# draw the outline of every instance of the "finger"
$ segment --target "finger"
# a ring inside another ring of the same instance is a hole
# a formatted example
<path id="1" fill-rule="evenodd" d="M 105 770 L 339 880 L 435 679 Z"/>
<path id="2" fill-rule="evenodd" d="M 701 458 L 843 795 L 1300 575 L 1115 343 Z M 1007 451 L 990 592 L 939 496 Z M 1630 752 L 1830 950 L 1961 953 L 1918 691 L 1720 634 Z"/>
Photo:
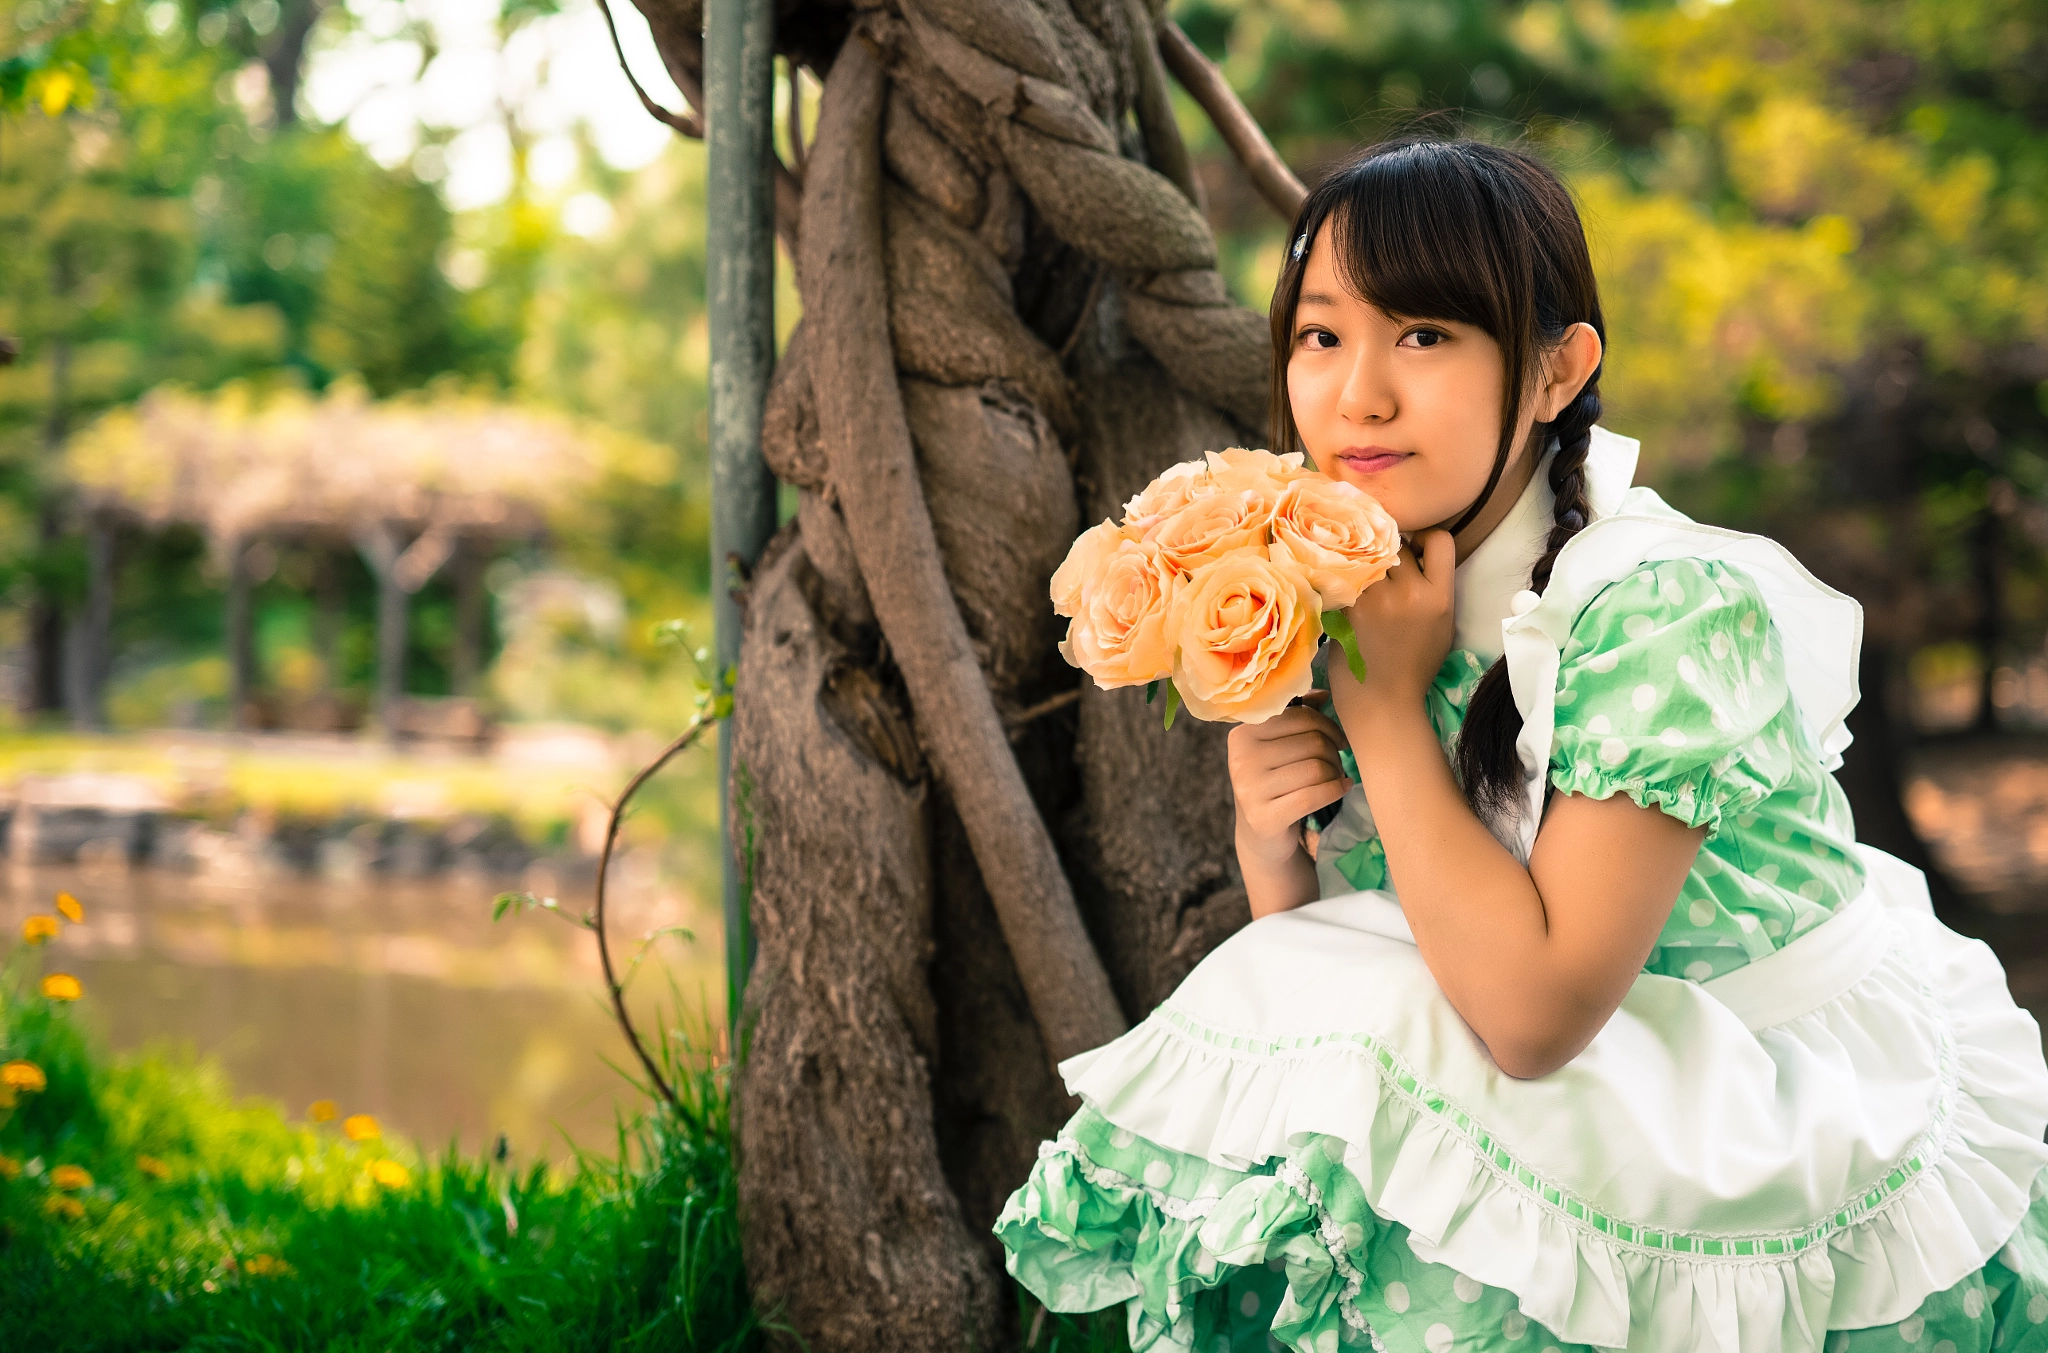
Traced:
<path id="1" fill-rule="evenodd" d="M 1312 764 L 1320 768 L 1318 774 L 1343 773 L 1337 750 L 1327 737 L 1311 731 L 1289 739 L 1263 744 L 1256 753 L 1241 760 L 1241 769 L 1256 777 L 1263 777 L 1288 766 Z"/>
<path id="2" fill-rule="evenodd" d="M 1332 780 L 1319 783 L 1294 791 L 1273 801 L 1272 810 L 1285 821 L 1296 821 L 1343 798 L 1350 788 L 1345 782 Z"/>
<path id="3" fill-rule="evenodd" d="M 1276 768 L 1259 775 L 1252 786 L 1252 794 L 1259 799 L 1276 801 L 1305 788 L 1332 783 L 1343 783 L 1348 790 L 1349 784 L 1341 775 L 1333 776 L 1333 766 L 1319 759 L 1305 759 Z"/>
<path id="4" fill-rule="evenodd" d="M 1342 779 L 1343 769 L 1335 748 L 1325 739 L 1314 737 L 1294 746 L 1264 765 L 1251 768 L 1256 776 L 1267 777 L 1284 773 L 1297 775 L 1310 772 L 1317 776 L 1337 775 Z M 1285 788 L 1298 787 L 1290 782 Z"/>
<path id="5" fill-rule="evenodd" d="M 1312 731 L 1325 737 L 1339 747 L 1349 748 L 1348 738 L 1336 720 L 1322 711 L 1304 706 L 1292 706 L 1260 724 L 1240 726 L 1253 730 L 1249 735 L 1254 742 L 1263 744 Z"/>
<path id="6" fill-rule="evenodd" d="M 1419 541 L 1422 551 L 1422 570 L 1426 580 L 1432 587 L 1446 589 L 1451 587 L 1456 565 L 1456 547 L 1454 538 L 1448 531 L 1434 530 L 1424 534 Z"/>

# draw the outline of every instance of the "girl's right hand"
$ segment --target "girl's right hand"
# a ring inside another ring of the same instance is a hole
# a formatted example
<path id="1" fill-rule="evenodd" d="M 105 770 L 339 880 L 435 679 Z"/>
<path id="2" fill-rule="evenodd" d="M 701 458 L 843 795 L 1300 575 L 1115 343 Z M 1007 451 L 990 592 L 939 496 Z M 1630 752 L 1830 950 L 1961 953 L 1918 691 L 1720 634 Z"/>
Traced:
<path id="1" fill-rule="evenodd" d="M 1344 775 L 1338 753 L 1349 745 L 1340 726 L 1327 715 L 1306 705 L 1295 705 L 1260 724 L 1235 724 L 1228 735 L 1228 764 L 1235 803 L 1239 849 L 1253 848 L 1265 861 L 1276 864 L 1292 856 L 1302 842 L 1297 823 L 1311 813 L 1342 798 L 1355 783 Z M 1319 688 L 1308 693 L 1309 700 L 1327 700 L 1328 692 Z"/>

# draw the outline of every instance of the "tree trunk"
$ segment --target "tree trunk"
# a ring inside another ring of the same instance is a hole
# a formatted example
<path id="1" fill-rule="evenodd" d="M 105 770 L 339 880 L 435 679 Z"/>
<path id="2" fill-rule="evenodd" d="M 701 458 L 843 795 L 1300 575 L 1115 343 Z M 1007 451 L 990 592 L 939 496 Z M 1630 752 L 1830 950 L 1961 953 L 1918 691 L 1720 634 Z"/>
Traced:
<path id="1" fill-rule="evenodd" d="M 57 712 L 65 708 L 65 673 L 66 621 L 62 596 L 49 570 L 63 533 L 63 504 L 55 468 L 70 427 L 69 380 L 73 347 L 68 336 L 59 334 L 51 340 L 50 400 L 43 431 L 45 459 L 49 469 L 40 488 L 41 501 L 38 512 L 38 548 L 46 572 L 37 582 L 30 609 L 28 632 L 28 677 L 26 712 L 31 715 Z M 68 261 L 61 251 L 52 264 L 53 292 L 66 297 L 70 289 Z"/>
<path id="2" fill-rule="evenodd" d="M 1180 186 L 1186 159 L 1165 111 L 1147 5 L 1126 0 L 902 0 L 849 14 L 835 5 L 782 5 L 777 45 L 822 72 L 827 92 L 804 174 L 798 279 L 806 311 L 777 372 L 763 431 L 764 454 L 803 505 L 767 550 L 749 587 L 733 729 L 732 818 L 759 951 L 744 1009 L 736 1106 L 748 1265 L 758 1304 L 781 1312 L 813 1350 L 1007 1348 L 1014 1308 L 988 1228 L 1071 1106 L 1050 1063 L 1106 1039 L 1154 1006 L 1207 951 L 1250 917 L 1235 866 L 1223 728 L 1183 719 L 1169 734 L 1139 693 L 1083 687 L 1059 656 L 1048 580 L 1084 521 L 1099 520 L 1171 463 L 1261 438 L 1269 355 L 1265 319 L 1229 304 L 1203 217 Z M 641 0 L 670 70 L 701 70 L 696 6 Z"/>
<path id="3" fill-rule="evenodd" d="M 115 520 L 106 512 L 94 512 L 87 522 L 88 591 L 79 642 L 78 663 L 79 700 L 74 719 L 80 727 L 91 729 L 105 728 L 105 687 L 111 661 L 111 641 L 117 537 Z"/>
<path id="4" fill-rule="evenodd" d="M 1991 497 L 1972 531 L 1972 554 L 1980 608 L 1976 636 L 1981 662 L 1978 704 L 1973 731 L 1989 736 L 2001 730 L 1995 695 L 2000 662 L 2006 648 L 2005 603 L 2007 523 L 1999 510 L 2000 489 L 2010 494 L 2010 487 L 1996 480 Z"/>
<path id="5" fill-rule="evenodd" d="M 387 738 L 396 738 L 403 691 L 408 622 L 409 593 L 399 584 L 391 570 L 378 574 L 377 669 L 375 692 L 376 718 L 380 729 Z"/>
<path id="6" fill-rule="evenodd" d="M 249 541 L 239 537 L 230 542 L 229 553 L 225 624 L 229 673 L 229 726 L 242 731 L 250 726 L 251 703 L 256 683 L 250 579 L 247 558 Z"/>
<path id="7" fill-rule="evenodd" d="M 52 713 L 64 707 L 64 660 L 66 625 L 61 599 L 47 576 L 37 582 L 29 610 L 27 630 L 27 671 L 22 696 L 22 712 L 30 716 Z M 60 509 L 46 488 L 45 499 L 38 511 L 38 546 L 46 562 L 63 536 Z"/>
<path id="8" fill-rule="evenodd" d="M 1911 728 L 1909 712 L 1900 708 L 1901 664 L 1896 652 L 1879 638 L 1867 638 L 1860 655 L 1859 676 L 1861 699 L 1847 721 L 1853 740 L 1836 775 L 1851 803 L 1858 840 L 1894 855 L 1925 872 L 1937 914 L 1951 923 L 1965 910 L 1964 902 L 1905 811 L 1905 731 Z"/>
<path id="9" fill-rule="evenodd" d="M 273 110 L 272 124 L 281 131 L 296 124 L 296 97 L 302 82 L 306 51 L 312 33 L 326 6 L 326 0 L 285 0 L 277 24 L 263 50 L 262 58 L 269 76 Z"/>
<path id="10" fill-rule="evenodd" d="M 358 525 L 355 534 L 356 547 L 376 577 L 378 589 L 376 716 L 386 738 L 398 737 L 402 710 L 410 596 L 424 586 L 461 548 L 461 537 L 454 529 L 432 524 L 406 540 L 402 529 L 387 520 Z"/>

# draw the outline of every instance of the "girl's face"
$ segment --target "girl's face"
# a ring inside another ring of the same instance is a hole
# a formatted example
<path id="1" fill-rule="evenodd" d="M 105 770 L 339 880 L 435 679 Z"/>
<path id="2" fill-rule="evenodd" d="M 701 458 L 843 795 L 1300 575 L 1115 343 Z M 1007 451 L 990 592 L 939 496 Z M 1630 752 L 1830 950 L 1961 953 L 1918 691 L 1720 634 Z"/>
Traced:
<path id="1" fill-rule="evenodd" d="M 1452 321 L 1394 318 L 1351 292 L 1340 277 L 1327 221 L 1311 245 L 1294 324 L 1286 378 L 1293 417 L 1308 455 L 1322 472 L 1366 489 L 1387 509 L 1405 534 L 1450 523 L 1466 511 L 1484 489 L 1498 448 L 1505 363 L 1499 344 L 1480 328 Z M 1527 483 L 1532 460 L 1523 452 L 1534 410 L 1523 409 L 1513 451 L 1493 498 L 1459 538 L 1468 549 L 1505 515 Z"/>

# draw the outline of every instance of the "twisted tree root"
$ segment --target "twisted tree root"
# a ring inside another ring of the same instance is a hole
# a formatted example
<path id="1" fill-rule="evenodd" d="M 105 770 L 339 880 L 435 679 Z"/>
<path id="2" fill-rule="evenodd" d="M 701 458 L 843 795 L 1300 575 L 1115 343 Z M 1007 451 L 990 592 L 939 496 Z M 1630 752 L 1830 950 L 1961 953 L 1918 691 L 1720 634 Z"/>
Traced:
<path id="1" fill-rule="evenodd" d="M 881 62 L 858 37 L 844 46 L 825 82 L 824 105 L 806 179 L 802 280 L 819 429 L 853 548 L 889 649 L 905 681 L 928 753 L 962 820 L 1049 1055 L 1056 1062 L 1116 1037 L 1127 1025 L 1080 917 L 1056 850 L 1024 782 L 947 580 L 918 471 L 891 346 L 882 231 L 881 119 L 888 85 Z"/>

